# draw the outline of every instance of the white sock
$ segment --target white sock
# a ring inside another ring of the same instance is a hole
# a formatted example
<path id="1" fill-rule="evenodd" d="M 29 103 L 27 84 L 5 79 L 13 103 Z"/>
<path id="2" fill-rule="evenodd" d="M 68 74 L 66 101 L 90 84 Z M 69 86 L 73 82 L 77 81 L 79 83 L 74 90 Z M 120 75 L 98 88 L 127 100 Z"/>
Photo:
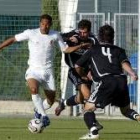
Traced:
<path id="1" fill-rule="evenodd" d="M 51 106 L 48 102 L 47 99 L 44 99 L 43 104 L 44 109 L 47 110 L 50 108 L 51 108 Z"/>
<path id="2" fill-rule="evenodd" d="M 43 105 L 42 100 L 39 94 L 32 94 L 32 100 L 36 109 L 37 109 L 38 113 L 39 113 L 43 116 L 47 116 L 46 115 Z"/>

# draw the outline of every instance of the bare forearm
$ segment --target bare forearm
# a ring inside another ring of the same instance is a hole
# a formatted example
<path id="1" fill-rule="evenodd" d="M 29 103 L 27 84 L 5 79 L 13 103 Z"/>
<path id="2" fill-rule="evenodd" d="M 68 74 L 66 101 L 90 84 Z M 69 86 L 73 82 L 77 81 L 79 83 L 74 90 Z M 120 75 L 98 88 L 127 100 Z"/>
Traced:
<path id="1" fill-rule="evenodd" d="M 67 47 L 67 49 L 63 52 L 66 53 L 71 53 L 78 50 L 79 49 L 83 48 L 87 48 L 88 49 L 90 45 L 90 43 L 82 43 L 79 45 L 75 46 L 71 46 Z"/>
<path id="2" fill-rule="evenodd" d="M 73 47 L 69 47 L 63 52 L 66 53 L 70 53 L 76 51 L 81 48 L 81 45 L 78 45 Z"/>
<path id="3" fill-rule="evenodd" d="M 0 45 L 0 50 L 4 49 L 3 48 L 8 46 L 12 44 L 16 41 L 15 37 L 12 37 L 6 40 L 2 43 Z"/>
<path id="4" fill-rule="evenodd" d="M 127 73 L 131 75 L 131 74 L 135 73 L 134 72 L 129 63 L 124 62 L 122 65 L 122 67 Z"/>
<path id="5" fill-rule="evenodd" d="M 122 68 L 131 76 L 133 80 L 137 80 L 138 79 L 137 75 L 134 71 L 129 63 L 125 62 L 122 64 Z"/>

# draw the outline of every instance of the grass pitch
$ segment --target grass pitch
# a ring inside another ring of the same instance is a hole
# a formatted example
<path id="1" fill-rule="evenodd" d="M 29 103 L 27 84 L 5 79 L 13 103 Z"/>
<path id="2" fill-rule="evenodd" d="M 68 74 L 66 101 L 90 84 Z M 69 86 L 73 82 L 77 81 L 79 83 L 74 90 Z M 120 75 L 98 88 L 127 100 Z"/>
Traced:
<path id="1" fill-rule="evenodd" d="M 82 135 L 87 133 L 88 132 L 82 118 L 64 118 L 66 119 L 58 118 L 51 118 L 51 125 L 44 130 L 43 133 L 39 134 L 33 134 L 28 131 L 27 127 L 28 123 L 31 118 L 0 118 L 0 140 L 78 140 Z M 134 121 L 126 120 L 99 120 L 104 127 L 104 129 L 99 132 L 100 134 L 100 140 L 140 140 L 140 124 Z"/>

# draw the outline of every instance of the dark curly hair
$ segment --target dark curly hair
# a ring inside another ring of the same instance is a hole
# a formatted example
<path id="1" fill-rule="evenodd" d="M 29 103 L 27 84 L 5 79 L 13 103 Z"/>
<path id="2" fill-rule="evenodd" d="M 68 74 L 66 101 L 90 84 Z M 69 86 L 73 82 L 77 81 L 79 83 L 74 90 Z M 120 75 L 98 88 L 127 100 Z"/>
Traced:
<path id="1" fill-rule="evenodd" d="M 40 23 L 42 19 L 47 19 L 50 23 L 51 25 L 52 23 L 52 17 L 51 16 L 47 14 L 44 14 L 40 16 Z"/>
<path id="2" fill-rule="evenodd" d="M 82 29 L 86 28 L 90 33 L 91 30 L 91 22 L 89 20 L 83 19 L 78 23 L 78 29 Z"/>
<path id="3" fill-rule="evenodd" d="M 99 28 L 99 32 L 98 37 L 100 42 L 108 43 L 112 43 L 113 45 L 114 41 L 114 30 L 112 26 L 105 24 L 107 25 L 102 26 Z"/>

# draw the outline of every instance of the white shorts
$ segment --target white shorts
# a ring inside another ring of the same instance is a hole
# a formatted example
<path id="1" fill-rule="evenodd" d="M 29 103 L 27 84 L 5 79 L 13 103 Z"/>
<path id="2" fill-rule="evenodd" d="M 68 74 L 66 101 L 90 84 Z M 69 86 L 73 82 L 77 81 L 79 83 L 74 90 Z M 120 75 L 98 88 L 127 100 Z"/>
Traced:
<path id="1" fill-rule="evenodd" d="M 52 68 L 47 69 L 37 68 L 29 67 L 26 72 L 25 77 L 26 81 L 27 80 L 31 78 L 36 79 L 40 84 L 44 90 L 51 90 L 55 91 L 56 90 L 54 77 L 54 73 Z"/>

